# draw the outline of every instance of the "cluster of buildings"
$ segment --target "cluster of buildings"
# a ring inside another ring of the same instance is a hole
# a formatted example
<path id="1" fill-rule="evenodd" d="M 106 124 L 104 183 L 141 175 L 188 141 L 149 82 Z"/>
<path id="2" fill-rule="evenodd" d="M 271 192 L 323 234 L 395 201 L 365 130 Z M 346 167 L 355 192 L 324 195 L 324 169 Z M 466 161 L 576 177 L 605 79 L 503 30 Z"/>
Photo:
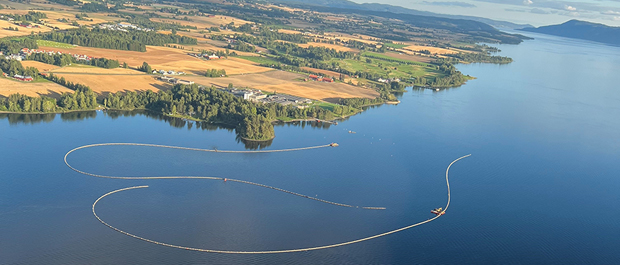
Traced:
<path id="1" fill-rule="evenodd" d="M 20 50 L 19 54 L 15 54 L 7 55 L 4 57 L 8 60 L 14 60 L 21 61 L 27 59 L 27 57 L 33 54 L 35 54 L 44 53 L 49 55 L 62 54 L 62 52 L 54 51 L 47 51 L 45 50 L 33 49 L 24 48 Z M 73 54 L 69 54 L 77 60 L 90 61 L 94 58 L 92 57 L 87 55 Z M 0 55 L 2 55 L 1 52 Z"/>
<path id="2" fill-rule="evenodd" d="M 277 103 L 283 105 L 292 105 L 301 108 L 306 106 L 302 104 L 308 104 L 312 103 L 312 100 L 305 98 L 282 94 L 278 94 L 268 95 L 264 94 L 261 90 L 243 89 L 234 89 L 225 90 L 235 96 L 240 97 L 247 100 L 264 103 Z"/>
<path id="3" fill-rule="evenodd" d="M 165 82 L 172 83 L 172 84 L 176 84 L 191 85 L 195 83 L 193 81 L 185 80 L 180 79 L 167 76 L 163 76 L 159 77 L 159 79 Z"/>
<path id="4" fill-rule="evenodd" d="M 223 58 L 219 56 L 217 56 L 217 55 L 213 53 L 214 54 L 207 54 L 209 53 L 204 54 L 190 53 L 187 54 L 189 55 L 198 58 L 203 58 L 209 60 L 215 60 Z"/>
<path id="5" fill-rule="evenodd" d="M 186 73 L 181 71 L 180 72 L 176 72 L 172 70 L 167 70 L 169 71 L 163 70 L 153 70 L 153 74 L 170 75 L 186 75 Z"/>
<path id="6" fill-rule="evenodd" d="M 13 76 L 14 79 L 22 81 L 29 82 L 33 81 L 35 79 L 31 76 L 27 76 L 17 75 L 17 74 Z M 9 75 L 6 73 L 2 73 L 3 76 L 7 78 L 9 78 Z"/>
<path id="7" fill-rule="evenodd" d="M 129 28 L 130 29 L 144 31 L 153 31 L 153 29 L 147 28 L 143 28 L 133 25 L 129 23 L 119 22 L 121 23 L 113 24 L 102 24 L 98 25 L 99 28 L 104 29 L 122 31 L 127 32 Z"/>
<path id="8" fill-rule="evenodd" d="M 331 78 L 315 75 L 311 74 L 313 75 L 309 75 L 309 79 L 316 81 L 328 82 L 331 83 L 335 81 Z"/>
<path id="9" fill-rule="evenodd" d="M 386 79 L 380 78 L 376 81 L 383 83 L 385 83 L 389 84 L 393 82 L 398 82 L 402 81 L 398 78 L 392 78 Z"/>

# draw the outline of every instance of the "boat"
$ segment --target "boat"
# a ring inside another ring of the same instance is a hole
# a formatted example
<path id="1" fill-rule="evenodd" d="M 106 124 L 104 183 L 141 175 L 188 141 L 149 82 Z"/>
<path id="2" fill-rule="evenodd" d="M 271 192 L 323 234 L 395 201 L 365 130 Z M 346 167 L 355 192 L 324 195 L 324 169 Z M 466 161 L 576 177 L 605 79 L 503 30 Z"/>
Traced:
<path id="1" fill-rule="evenodd" d="M 444 212 L 443 208 L 439 207 L 441 208 L 438 208 L 431 210 L 431 213 L 438 215 L 443 215 L 445 214 L 445 210 Z"/>
<path id="2" fill-rule="evenodd" d="M 332 147 L 336 147 L 340 146 L 336 143 L 330 143 L 330 145 L 328 146 Z"/>

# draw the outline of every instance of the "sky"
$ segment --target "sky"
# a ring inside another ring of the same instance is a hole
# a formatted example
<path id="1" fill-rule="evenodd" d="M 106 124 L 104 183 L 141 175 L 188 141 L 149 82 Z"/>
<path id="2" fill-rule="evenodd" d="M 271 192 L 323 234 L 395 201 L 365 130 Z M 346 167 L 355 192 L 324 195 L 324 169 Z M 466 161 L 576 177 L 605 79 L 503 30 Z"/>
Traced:
<path id="1" fill-rule="evenodd" d="M 537 26 L 562 23 L 572 19 L 576 19 L 606 24 L 613 26 L 620 26 L 620 0 L 583 0 L 579 1 L 565 0 L 352 0 L 358 3 L 379 3 L 395 5 L 423 11 L 427 11 L 444 14 L 467 15 L 493 19 Z"/>

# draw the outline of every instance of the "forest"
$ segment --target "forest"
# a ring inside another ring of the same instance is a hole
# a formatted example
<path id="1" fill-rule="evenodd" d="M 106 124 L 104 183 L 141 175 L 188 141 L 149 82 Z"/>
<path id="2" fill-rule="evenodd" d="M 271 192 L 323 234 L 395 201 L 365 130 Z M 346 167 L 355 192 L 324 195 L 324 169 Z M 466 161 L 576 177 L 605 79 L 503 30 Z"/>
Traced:
<path id="1" fill-rule="evenodd" d="M 35 39 L 31 38 L 4 38 L 0 40 L 0 52 L 7 54 L 17 54 L 22 48 L 37 49 L 39 48 L 37 43 Z"/>
<path id="2" fill-rule="evenodd" d="M 39 72 L 37 68 L 33 67 L 23 67 L 23 66 L 20 61 L 14 60 L 9 60 L 0 57 L 0 72 L 6 73 L 10 76 L 19 75 L 26 76 L 30 76 L 34 78 L 37 78 Z"/>
<path id="3" fill-rule="evenodd" d="M 226 124 L 235 127 L 241 137 L 252 140 L 267 140 L 274 137 L 273 127 L 271 122 L 280 117 L 295 119 L 301 119 L 314 118 L 330 120 L 334 118 L 334 112 L 318 107 L 313 107 L 302 109 L 296 107 L 277 104 L 266 104 L 251 102 L 215 88 L 200 88 L 196 85 L 186 85 L 176 84 L 172 90 L 163 90 L 156 93 L 151 91 L 141 92 L 111 93 L 104 100 L 104 104 L 109 108 L 122 110 L 147 109 L 170 115 L 191 117 L 203 121 Z"/>
<path id="4" fill-rule="evenodd" d="M 208 77 L 223 77 L 227 76 L 225 69 L 219 69 L 221 70 L 215 69 L 210 69 L 205 71 L 205 76 Z"/>
<path id="5" fill-rule="evenodd" d="M 56 65 L 61 67 L 72 64 L 81 64 L 90 65 L 98 67 L 105 68 L 109 69 L 118 68 L 120 64 L 117 60 L 112 60 L 104 58 L 94 58 L 89 61 L 83 60 L 77 60 L 72 56 L 68 54 L 55 54 L 51 55 L 46 53 L 33 53 L 26 58 L 30 60 L 38 61 L 43 63 Z"/>
<path id="6" fill-rule="evenodd" d="M 19 112 L 36 113 L 55 112 L 59 112 L 75 110 L 91 110 L 97 108 L 98 104 L 96 100 L 96 93 L 95 93 L 87 87 L 78 87 L 74 93 L 63 93 L 58 101 L 56 99 L 44 96 L 36 97 L 31 97 L 19 94 L 13 94 L 6 98 L 0 98 L 0 111 Z"/>
<path id="7" fill-rule="evenodd" d="M 176 35 L 171 35 L 158 33 L 151 31 L 146 31 L 132 30 L 128 32 L 95 28 L 91 30 L 83 28 L 60 31 L 55 31 L 39 35 L 42 39 L 47 40 L 89 47 L 123 50 L 137 51 L 146 52 L 146 45 L 163 46 L 167 44 L 197 44 L 197 40 L 194 38 Z"/>

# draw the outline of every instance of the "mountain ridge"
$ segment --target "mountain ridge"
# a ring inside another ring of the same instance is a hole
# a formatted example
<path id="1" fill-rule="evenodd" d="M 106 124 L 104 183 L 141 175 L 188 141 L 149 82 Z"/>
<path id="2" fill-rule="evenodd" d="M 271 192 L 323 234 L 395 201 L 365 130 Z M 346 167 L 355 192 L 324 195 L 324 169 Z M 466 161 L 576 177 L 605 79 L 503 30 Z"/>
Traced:
<path id="1" fill-rule="evenodd" d="M 564 37 L 579 39 L 597 42 L 614 45 L 620 45 L 620 27 L 616 27 L 608 26 L 603 24 L 573 19 L 561 24 L 544 26 L 533 28 L 535 27 L 519 29 L 523 31 L 539 33 Z"/>
<path id="2" fill-rule="evenodd" d="M 274 2 L 293 3 L 301 3 L 311 5 L 330 7 L 371 11 L 375 11 L 415 15 L 436 17 L 454 19 L 470 20 L 484 23 L 492 26 L 496 28 L 519 29 L 533 27 L 531 24 L 520 24 L 504 21 L 500 21 L 486 18 L 471 16 L 457 15 L 441 14 L 427 11 L 423 11 L 397 6 L 387 4 L 371 3 L 364 3 L 360 4 L 347 0 L 315 0 L 311 1 L 307 0 L 274 0 Z"/>

